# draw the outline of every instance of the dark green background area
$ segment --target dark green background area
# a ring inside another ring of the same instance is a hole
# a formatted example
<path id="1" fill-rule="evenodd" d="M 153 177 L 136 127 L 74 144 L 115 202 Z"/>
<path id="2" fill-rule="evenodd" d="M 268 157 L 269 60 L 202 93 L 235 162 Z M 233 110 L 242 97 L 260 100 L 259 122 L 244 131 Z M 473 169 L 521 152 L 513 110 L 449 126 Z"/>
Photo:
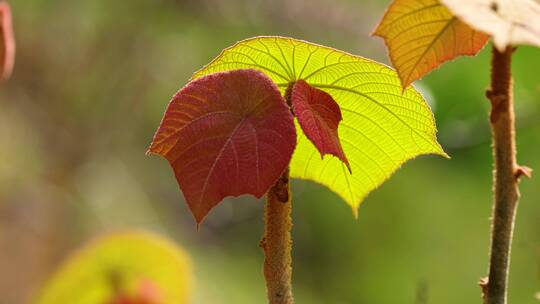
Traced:
<path id="1" fill-rule="evenodd" d="M 196 304 L 265 303 L 261 249 L 257 246 L 262 232 L 263 203 L 250 197 L 228 199 L 212 212 L 198 233 L 167 163 L 158 157 L 144 155 L 171 96 L 186 83 L 192 73 L 207 63 L 224 48 L 242 39 L 259 35 L 282 35 L 308 40 L 388 63 L 382 39 L 369 37 L 389 1 L 261 0 L 140 0 L 122 1 L 100 0 L 12 0 L 18 51 L 14 77 L 0 88 L 0 294 L 8 304 L 26 303 L 63 258 L 88 238 L 114 229 L 145 228 L 171 237 L 192 253 L 197 277 Z M 476 58 L 461 58 L 446 64 L 414 85 L 423 92 L 436 114 L 439 140 L 453 159 L 425 155 L 404 165 L 389 181 L 369 196 L 360 207 L 358 221 L 353 218 L 350 208 L 335 195 L 319 185 L 302 181 L 293 182 L 294 214 L 294 289 L 298 304 L 407 303 L 480 303 L 478 281 L 487 271 L 491 202 L 491 164 L 490 131 L 487 120 L 489 105 L 483 94 L 489 83 L 489 45 Z M 540 290 L 540 178 L 521 182 L 521 198 L 513 250 L 509 299 L 511 303 L 535 303 L 534 294 Z M 522 165 L 540 169 L 540 49 L 520 46 L 514 57 L 514 68 L 519 160 Z"/>

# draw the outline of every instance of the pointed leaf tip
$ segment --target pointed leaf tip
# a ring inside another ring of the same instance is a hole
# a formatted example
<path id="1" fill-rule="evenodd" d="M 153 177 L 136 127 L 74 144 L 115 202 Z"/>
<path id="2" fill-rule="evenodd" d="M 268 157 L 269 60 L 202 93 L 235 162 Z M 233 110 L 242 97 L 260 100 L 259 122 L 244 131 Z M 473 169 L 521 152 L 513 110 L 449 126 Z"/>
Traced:
<path id="1" fill-rule="evenodd" d="M 296 144 L 296 134 L 292 115 L 286 103 L 275 84 L 261 72 L 251 69 L 244 69 L 217 73 L 196 79 L 179 91 L 170 103 L 150 148 L 151 152 L 159 154 L 166 158 L 174 170 L 179 185 L 198 224 L 202 221 L 209 211 L 225 197 L 249 194 L 259 197 L 266 193 L 288 165 Z"/>
<path id="2" fill-rule="evenodd" d="M 457 18 L 438 0 L 427 0 L 423 1 L 409 0 L 395 0 L 389 7 L 373 34 L 384 39 L 389 51 L 389 56 L 393 65 L 397 70 L 404 88 L 432 71 L 443 63 L 462 55 L 475 55 L 483 48 L 489 37 L 482 33 L 475 30 Z"/>
<path id="3" fill-rule="evenodd" d="M 341 160 L 347 167 L 350 173 L 352 173 L 350 166 L 341 145 L 338 134 L 338 126 L 342 118 L 341 110 L 331 95 L 323 91 L 313 87 L 303 80 L 298 80 L 293 87 L 292 96 L 292 106 L 299 123 L 307 138 L 313 143 L 320 153 L 322 158 L 326 154 L 330 154 L 335 156 Z"/>

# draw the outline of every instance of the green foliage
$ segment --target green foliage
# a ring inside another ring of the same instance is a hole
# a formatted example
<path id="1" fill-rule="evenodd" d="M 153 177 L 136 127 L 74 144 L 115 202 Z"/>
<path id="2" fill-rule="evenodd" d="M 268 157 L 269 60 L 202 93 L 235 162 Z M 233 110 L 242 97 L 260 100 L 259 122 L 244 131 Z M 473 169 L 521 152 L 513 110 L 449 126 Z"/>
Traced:
<path id="1" fill-rule="evenodd" d="M 192 80 L 216 72 L 231 70 L 250 68 L 259 70 L 269 76 L 278 86 L 283 94 L 290 83 L 302 79 L 311 86 L 329 93 L 340 107 L 343 117 L 339 130 L 339 137 L 344 151 L 350 164 L 352 173 L 349 172 L 345 164 L 337 158 L 327 155 L 320 159 L 318 151 L 297 125 L 298 143 L 291 162 L 291 177 L 312 180 L 326 186 L 343 198 L 353 209 L 354 214 L 365 196 L 382 183 L 407 160 L 422 154 L 436 154 L 446 156 L 436 139 L 436 130 L 433 116 L 428 106 L 420 94 L 412 87 L 403 90 L 396 72 L 382 64 L 338 50 L 291 38 L 277 37 L 258 37 L 242 41 L 224 51 L 208 65 L 193 75 Z"/>

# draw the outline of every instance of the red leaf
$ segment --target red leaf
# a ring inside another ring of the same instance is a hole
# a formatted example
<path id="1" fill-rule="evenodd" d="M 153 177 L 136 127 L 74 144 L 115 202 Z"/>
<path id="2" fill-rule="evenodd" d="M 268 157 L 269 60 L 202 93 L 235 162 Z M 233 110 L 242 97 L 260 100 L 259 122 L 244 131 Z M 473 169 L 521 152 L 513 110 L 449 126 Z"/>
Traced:
<path id="1" fill-rule="evenodd" d="M 149 151 L 164 156 L 170 163 L 174 170 L 178 183 L 197 222 L 200 223 L 211 209 L 227 196 L 238 196 L 244 194 L 251 194 L 259 198 L 266 193 L 288 165 L 296 144 L 296 135 L 292 115 L 277 87 L 267 76 L 253 69 L 246 69 L 212 74 L 195 80 L 179 91 L 169 105 Z"/>
<path id="2" fill-rule="evenodd" d="M 10 77 L 13 68 L 15 57 L 15 43 L 13 31 L 11 15 L 11 11 L 10 7 L 8 3 L 2 1 L 0 4 L 0 79 L 4 80 Z"/>
<path id="3" fill-rule="evenodd" d="M 119 291 L 117 295 L 114 295 L 114 298 L 107 304 L 158 304 L 163 303 L 161 293 L 159 289 L 150 280 L 145 280 L 140 283 L 136 292 L 132 295 L 124 291 Z"/>
<path id="4" fill-rule="evenodd" d="M 341 146 L 338 134 L 338 125 L 342 118 L 341 111 L 338 104 L 334 100 L 331 95 L 323 91 L 313 87 L 303 80 L 298 80 L 293 87 L 292 98 L 292 106 L 301 127 L 307 137 L 315 146 L 319 150 L 321 157 L 325 154 L 330 154 L 337 157 L 346 164 L 351 173 L 350 166 Z"/>

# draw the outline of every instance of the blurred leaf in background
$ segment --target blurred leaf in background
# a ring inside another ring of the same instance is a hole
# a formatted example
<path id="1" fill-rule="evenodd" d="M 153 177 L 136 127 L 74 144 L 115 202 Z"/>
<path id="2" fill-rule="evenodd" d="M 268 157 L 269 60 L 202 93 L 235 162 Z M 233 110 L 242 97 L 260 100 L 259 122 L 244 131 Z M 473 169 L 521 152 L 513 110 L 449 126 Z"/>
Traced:
<path id="1" fill-rule="evenodd" d="M 8 2 L 0 1 L 0 80 L 4 80 L 8 79 L 11 75 L 13 69 L 15 58 L 15 40 L 13 30 L 11 11 L 11 8 Z"/>
<path id="2" fill-rule="evenodd" d="M 45 286 L 42 293 L 38 298 L 36 304 L 58 304 L 62 303 L 83 304 L 177 304 L 190 303 L 193 282 L 190 258 L 186 252 L 171 242 L 158 236 L 140 232 L 125 232 L 107 235 L 91 242 L 68 259 Z"/>

